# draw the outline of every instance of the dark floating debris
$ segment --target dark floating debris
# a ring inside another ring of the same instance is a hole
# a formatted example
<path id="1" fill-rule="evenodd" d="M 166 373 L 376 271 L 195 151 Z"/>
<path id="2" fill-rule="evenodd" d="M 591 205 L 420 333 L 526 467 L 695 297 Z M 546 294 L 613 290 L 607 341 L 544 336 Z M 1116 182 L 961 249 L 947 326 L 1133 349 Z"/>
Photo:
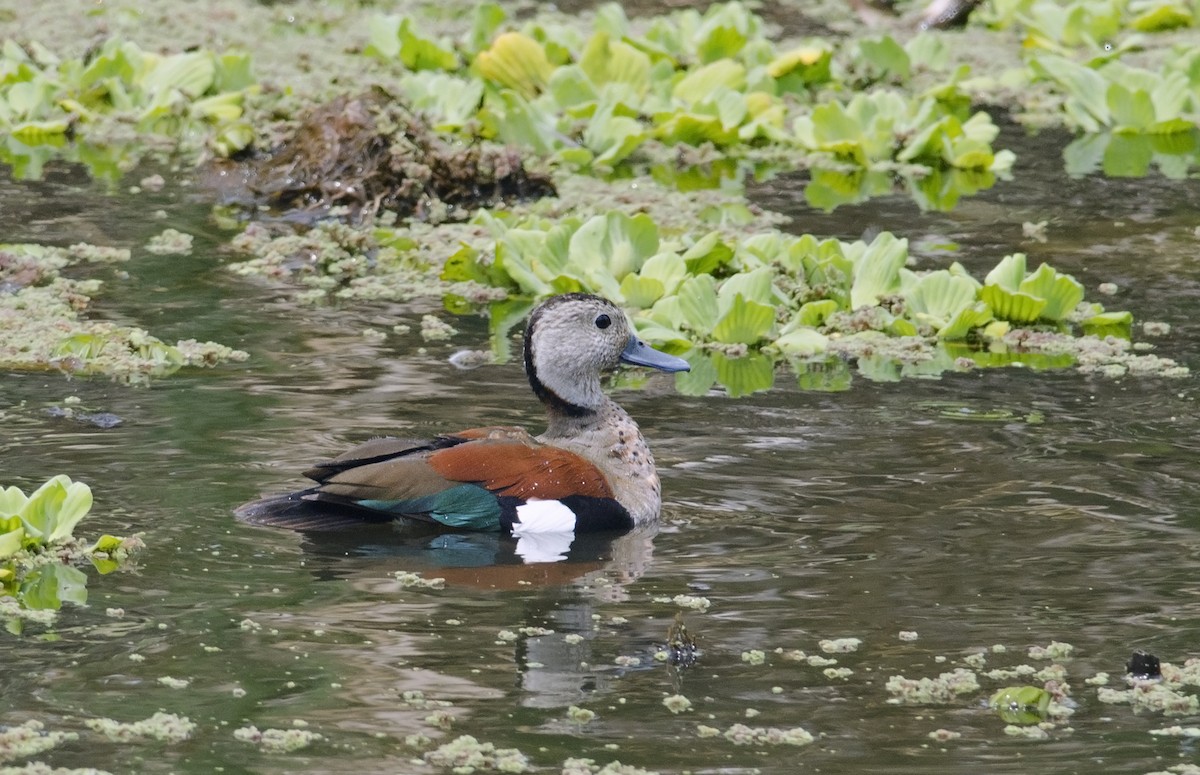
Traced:
<path id="1" fill-rule="evenodd" d="M 350 216 L 361 221 L 383 211 L 431 222 L 466 219 L 473 209 L 557 194 L 549 175 L 527 171 L 518 150 L 481 141 L 467 142 L 436 133 L 423 118 L 380 90 L 363 97 L 340 97 L 307 113 L 289 136 L 269 151 L 244 153 L 242 159 L 213 161 L 206 181 L 230 203 L 267 206 L 296 215 L 306 213 L 314 220 L 326 216 L 332 208 L 347 208 Z"/>
<path id="2" fill-rule="evenodd" d="M 88 425 L 103 429 L 115 428 L 123 423 L 123 419 L 114 413 L 106 412 L 86 412 L 67 407 L 51 406 L 44 411 L 51 417 L 72 420 L 82 424 Z"/>
<path id="3" fill-rule="evenodd" d="M 1139 649 L 1134 651 L 1126 665 L 1126 671 L 1129 676 L 1139 679 L 1154 679 L 1161 678 L 1161 667 L 1159 658 L 1143 650 Z"/>
<path id="4" fill-rule="evenodd" d="M 688 631 L 683 621 L 682 613 L 677 613 L 674 622 L 668 630 L 666 648 L 669 664 L 681 667 L 690 667 L 696 664 L 699 659 L 700 652 L 695 639 Z"/>

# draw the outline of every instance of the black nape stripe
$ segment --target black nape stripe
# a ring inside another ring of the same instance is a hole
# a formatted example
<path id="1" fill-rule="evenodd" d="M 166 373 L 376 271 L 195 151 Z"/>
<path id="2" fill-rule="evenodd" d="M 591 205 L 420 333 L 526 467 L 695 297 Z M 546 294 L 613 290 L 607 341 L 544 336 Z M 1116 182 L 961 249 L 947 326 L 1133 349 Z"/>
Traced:
<path id="1" fill-rule="evenodd" d="M 602 299 L 593 295 L 582 293 L 568 293 L 552 298 L 536 309 L 529 319 L 525 332 L 523 348 L 525 370 L 532 390 L 537 398 L 549 408 L 571 417 L 583 417 L 594 413 L 594 410 L 567 401 L 544 385 L 538 376 L 534 363 L 533 344 L 533 333 L 546 311 L 563 303 L 578 301 L 594 301 Z"/>

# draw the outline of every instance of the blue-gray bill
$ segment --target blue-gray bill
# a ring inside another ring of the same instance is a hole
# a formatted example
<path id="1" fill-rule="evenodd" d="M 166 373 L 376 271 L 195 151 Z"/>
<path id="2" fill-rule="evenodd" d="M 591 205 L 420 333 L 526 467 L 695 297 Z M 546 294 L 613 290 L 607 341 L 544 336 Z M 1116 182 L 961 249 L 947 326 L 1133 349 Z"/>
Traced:
<path id="1" fill-rule="evenodd" d="M 653 368 L 667 372 L 690 371 L 690 364 L 684 359 L 661 352 L 648 345 L 635 336 L 631 336 L 628 344 L 621 355 L 620 360 L 625 363 Z"/>

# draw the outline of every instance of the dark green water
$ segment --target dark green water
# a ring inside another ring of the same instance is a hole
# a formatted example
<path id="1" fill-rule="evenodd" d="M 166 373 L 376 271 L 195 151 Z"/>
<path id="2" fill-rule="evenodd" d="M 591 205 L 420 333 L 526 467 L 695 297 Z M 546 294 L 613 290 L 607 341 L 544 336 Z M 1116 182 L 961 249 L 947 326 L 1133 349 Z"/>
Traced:
<path id="1" fill-rule="evenodd" d="M 492 537 L 441 538 L 384 531 L 320 542 L 236 523 L 229 510 L 259 493 L 295 487 L 306 464 L 379 432 L 425 435 L 483 423 L 540 424 L 540 414 L 516 365 L 457 371 L 445 356 L 487 340 L 482 321 L 461 321 L 454 344 L 427 347 L 414 335 L 372 344 L 360 331 L 420 320 L 421 307 L 295 308 L 280 289 L 228 275 L 204 203 L 180 188 L 155 196 L 110 194 L 64 172 L 39 185 L 0 182 L 0 223 L 4 241 L 91 242 L 135 247 L 127 278 L 108 276 L 93 314 L 145 326 L 161 338 L 211 338 L 250 351 L 249 363 L 175 376 L 144 389 L 48 374 L 0 374 L 2 483 L 31 488 L 56 472 L 90 483 L 97 499 L 84 534 L 146 532 L 138 572 L 90 579 L 91 606 L 64 610 L 53 642 L 5 636 L 0 643 L 0 725 L 38 718 L 51 729 L 81 730 L 81 739 L 37 758 L 57 766 L 92 766 L 115 772 L 427 772 L 403 738 L 421 732 L 444 742 L 462 734 L 522 751 L 548 773 L 572 755 L 675 773 L 1146 773 L 1199 759 L 1195 746 L 1148 731 L 1198 721 L 1104 704 L 1084 679 L 1107 670 L 1117 686 L 1131 650 L 1144 647 L 1172 664 L 1200 654 L 1200 445 L 1194 380 L 1100 379 L 1068 372 L 984 371 L 933 380 L 875 384 L 857 376 L 846 393 L 805 393 L 782 370 L 774 390 L 743 399 L 679 397 L 667 377 L 619 397 L 651 438 L 664 480 L 665 510 L 660 531 L 574 548 L 569 563 L 521 567 L 509 542 Z M 1073 273 L 1090 289 L 1107 280 L 1123 290 L 1105 305 L 1174 326 L 1159 351 L 1196 368 L 1198 181 L 1067 179 L 1046 140 L 1011 139 L 1022 158 L 1015 179 L 944 214 L 922 214 L 901 198 L 823 214 L 797 210 L 796 230 L 843 236 L 883 227 L 919 243 L 958 242 L 957 258 L 977 274 L 1014 249 Z M 1041 742 L 1008 737 L 985 699 L 1006 682 L 980 678 L 981 690 L 940 706 L 896 706 L 884 686 L 889 676 L 932 677 L 999 643 L 983 670 L 1026 662 L 1025 650 L 1056 639 L 1076 647 L 1067 668 L 1076 714 Z M 160 710 L 189 716 L 200 728 L 185 744 L 110 743 L 81 728 L 86 717 L 140 720 Z M 661 597 L 704 595 L 712 607 L 684 614 L 703 651 L 697 666 L 680 671 L 652 660 L 679 608 Z M 299 718 L 326 739 L 295 754 L 267 755 L 232 736 L 239 726 L 289 728 Z M 734 724 L 806 729 L 819 739 L 808 747 L 749 745 L 697 736 L 699 723 L 724 730 Z M 819 653 L 818 640 L 852 636 L 864 641 L 857 653 L 832 655 L 854 673 L 839 679 L 773 650 Z M 69 395 L 125 421 L 108 431 L 49 416 L 43 411 Z M 151 257 L 139 247 L 167 225 L 198 236 L 192 257 Z M 453 725 L 444 733 L 400 697 L 410 689 L 452 703 Z M 761 202 L 785 211 L 802 197 L 785 179 L 754 193 Z M 402 589 L 390 574 L 401 569 L 447 578 L 445 590 Z M 1021 222 L 1049 220 L 1047 243 L 1024 241 Z M 566 718 L 571 704 L 594 710 L 596 719 L 581 727 Z M 661 699 L 679 692 L 694 709 L 674 716 Z M 940 727 L 962 734 L 943 744 L 927 736 Z M 184 690 L 158 684 L 162 675 L 191 680 Z M 765 665 L 742 660 L 752 648 L 765 651 Z M 916 249 L 932 265 L 948 256 Z"/>

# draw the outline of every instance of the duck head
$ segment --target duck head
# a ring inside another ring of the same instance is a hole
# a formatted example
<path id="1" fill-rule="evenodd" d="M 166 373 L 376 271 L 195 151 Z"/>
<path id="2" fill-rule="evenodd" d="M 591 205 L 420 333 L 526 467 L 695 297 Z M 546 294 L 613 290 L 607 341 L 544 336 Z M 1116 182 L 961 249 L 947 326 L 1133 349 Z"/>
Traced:
<path id="1" fill-rule="evenodd" d="M 528 322 L 524 343 L 525 369 L 534 393 L 550 408 L 574 416 L 582 416 L 595 411 L 607 400 L 601 388 L 600 375 L 623 362 L 670 372 L 688 371 L 690 367 L 686 360 L 658 351 L 638 339 L 624 311 L 606 299 L 591 294 L 571 293 L 550 298 L 533 311 Z"/>

